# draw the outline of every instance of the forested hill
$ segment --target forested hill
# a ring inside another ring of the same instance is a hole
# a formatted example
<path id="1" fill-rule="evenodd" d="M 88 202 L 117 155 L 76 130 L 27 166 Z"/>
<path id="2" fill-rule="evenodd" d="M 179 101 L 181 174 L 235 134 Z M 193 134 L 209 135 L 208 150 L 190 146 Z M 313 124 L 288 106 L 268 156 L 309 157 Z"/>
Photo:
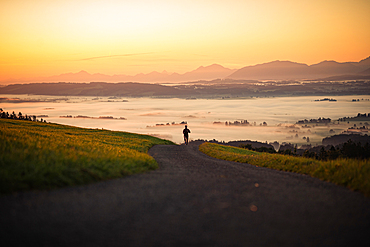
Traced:
<path id="1" fill-rule="evenodd" d="M 370 94 L 370 80 L 346 81 L 348 82 L 338 81 L 303 82 L 297 81 L 269 81 L 265 82 L 249 80 L 220 80 L 190 82 L 185 84 L 169 85 L 127 82 L 128 83 L 110 83 L 102 82 L 80 83 L 67 83 L 63 82 L 57 83 L 44 83 L 14 84 L 3 87 L 0 87 L 0 94 L 23 94 L 46 95 L 73 96 L 110 96 L 133 97 L 168 97 L 191 98 L 239 97 L 262 97 L 285 96 L 302 96 L 315 95 L 319 96 L 326 95 L 359 95 Z"/>
<path id="2" fill-rule="evenodd" d="M 136 83 L 108 83 L 102 82 L 80 83 L 67 83 L 61 82 L 59 83 L 41 83 L 17 84 L 9 85 L 0 89 L 0 94 L 28 94 L 45 95 L 82 96 L 133 96 L 131 97 L 140 96 L 155 96 L 178 95 L 184 94 L 177 89 L 172 87 L 154 84 Z"/>

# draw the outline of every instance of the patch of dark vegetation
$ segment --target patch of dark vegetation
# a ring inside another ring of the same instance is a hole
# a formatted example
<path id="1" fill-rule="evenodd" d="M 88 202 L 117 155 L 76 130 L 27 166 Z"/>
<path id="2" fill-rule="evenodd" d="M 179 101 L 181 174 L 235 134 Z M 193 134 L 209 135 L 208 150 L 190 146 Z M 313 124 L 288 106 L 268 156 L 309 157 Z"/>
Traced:
<path id="1" fill-rule="evenodd" d="M 218 141 L 215 139 L 211 140 L 197 140 L 207 142 L 219 144 L 236 147 L 243 147 L 241 146 L 251 147 L 252 149 L 256 149 L 267 150 L 274 149 L 274 145 L 266 143 L 255 141 L 247 140 L 231 141 L 227 142 L 221 141 L 223 142 Z"/>
<path id="2" fill-rule="evenodd" d="M 254 151 L 261 152 L 272 153 L 276 153 L 275 149 L 273 148 L 268 148 L 263 146 L 258 148 L 253 148 L 251 144 L 247 144 L 245 145 L 241 144 L 239 147 Z"/>
<path id="3" fill-rule="evenodd" d="M 320 99 L 314 101 L 326 101 L 335 102 L 338 100 L 331 98 L 323 98 L 325 99 Z"/>
<path id="4" fill-rule="evenodd" d="M 336 146 L 344 143 L 350 140 L 357 143 L 359 142 L 363 144 L 363 145 L 368 142 L 370 143 L 370 136 L 366 135 L 368 134 L 363 135 L 357 134 L 338 134 L 340 135 L 335 135 L 328 137 L 324 138 L 322 141 L 322 145 L 325 146 L 331 145 L 332 146 Z"/>
<path id="5" fill-rule="evenodd" d="M 24 115 L 20 112 L 17 114 L 13 111 L 10 115 L 9 112 L 5 112 L 1 107 L 0 109 L 0 118 L 7 119 L 24 120 L 29 121 L 33 121 L 37 122 L 38 121 L 47 123 L 45 122 L 47 121 L 42 119 L 38 120 L 37 117 L 49 117 L 46 115 L 38 115 L 40 116 L 32 115 Z"/>
<path id="6" fill-rule="evenodd" d="M 355 135 L 339 135 L 340 139 L 345 136 L 349 139 L 343 140 L 339 144 L 335 145 L 323 145 L 312 147 L 305 149 L 298 149 L 297 145 L 287 144 L 281 145 L 278 151 L 274 149 L 273 145 L 265 143 L 260 142 L 244 141 L 236 141 L 225 143 L 214 140 L 208 142 L 231 146 L 238 147 L 258 152 L 270 153 L 274 154 L 275 153 L 294 156 L 300 156 L 308 158 L 313 158 L 319 160 L 334 160 L 338 158 L 366 159 L 370 158 L 370 137 L 366 135 L 365 136 Z M 355 139 L 353 141 L 351 137 Z"/>
<path id="7" fill-rule="evenodd" d="M 322 123 L 326 124 L 331 123 L 331 119 L 329 118 L 321 118 L 321 117 L 317 119 L 312 119 L 308 120 L 306 119 L 297 121 L 296 124 L 315 124 Z"/>
<path id="8" fill-rule="evenodd" d="M 315 151 L 307 150 L 303 152 L 303 157 L 319 159 L 320 160 L 333 160 L 339 158 L 347 158 L 362 159 L 366 159 L 370 158 L 370 146 L 368 141 L 364 145 L 360 142 L 353 142 L 351 139 L 343 144 L 336 146 L 329 146 L 323 147 L 325 146 L 317 147 L 320 149 Z"/>
<path id="9" fill-rule="evenodd" d="M 370 113 L 366 114 L 365 112 L 364 114 L 358 113 L 357 116 L 353 117 L 347 117 L 339 118 L 338 121 L 344 122 L 348 121 L 352 121 L 352 120 L 356 121 L 360 121 L 362 120 L 367 121 L 365 120 L 370 120 Z"/>

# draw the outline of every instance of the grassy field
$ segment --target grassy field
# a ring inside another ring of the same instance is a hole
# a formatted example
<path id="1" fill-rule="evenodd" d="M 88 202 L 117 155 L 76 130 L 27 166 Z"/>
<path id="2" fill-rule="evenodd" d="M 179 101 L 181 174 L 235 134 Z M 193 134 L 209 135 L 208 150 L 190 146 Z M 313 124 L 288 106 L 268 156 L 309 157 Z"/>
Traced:
<path id="1" fill-rule="evenodd" d="M 370 197 L 370 160 L 339 159 L 328 161 L 321 161 L 313 159 L 277 154 L 261 153 L 240 148 L 233 147 L 210 143 L 202 143 L 199 148 L 200 151 L 210 156 L 225 160 L 251 164 L 257 166 L 304 174 L 337 184 L 345 186 L 353 190 L 357 190 L 369 197 Z"/>
<path id="2" fill-rule="evenodd" d="M 149 148 L 156 144 L 173 144 L 172 142 L 145 135 L 94 129 L 87 129 L 55 124 L 18 120 L 0 119 L 0 193 L 3 194 L 20 191 L 53 189 L 67 186 L 80 185 L 98 181 L 121 177 L 127 175 L 144 172 L 158 168 L 156 161 L 147 154 Z"/>

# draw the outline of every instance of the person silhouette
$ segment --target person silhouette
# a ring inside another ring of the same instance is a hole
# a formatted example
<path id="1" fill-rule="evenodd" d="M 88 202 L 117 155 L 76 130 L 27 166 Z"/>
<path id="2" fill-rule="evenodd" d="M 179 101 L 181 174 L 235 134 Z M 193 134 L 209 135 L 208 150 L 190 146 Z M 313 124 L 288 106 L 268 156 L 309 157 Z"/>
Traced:
<path id="1" fill-rule="evenodd" d="M 189 137 L 189 133 L 191 133 L 189 129 L 188 130 L 187 125 L 185 125 L 185 128 L 183 130 L 184 140 L 186 145 L 188 145 Z"/>

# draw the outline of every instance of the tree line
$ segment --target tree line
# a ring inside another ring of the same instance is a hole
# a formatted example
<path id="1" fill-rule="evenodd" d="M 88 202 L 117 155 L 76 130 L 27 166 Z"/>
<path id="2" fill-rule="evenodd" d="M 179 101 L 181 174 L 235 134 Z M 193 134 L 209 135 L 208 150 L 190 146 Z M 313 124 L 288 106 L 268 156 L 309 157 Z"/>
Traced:
<path id="1" fill-rule="evenodd" d="M 307 148 L 302 155 L 297 154 L 297 147 L 294 148 L 294 150 L 289 149 L 276 151 L 272 148 L 261 147 L 259 148 L 253 148 L 251 144 L 244 145 L 240 145 L 241 148 L 243 148 L 259 152 L 277 153 L 282 154 L 297 156 L 302 156 L 308 158 L 313 158 L 319 160 L 334 160 L 338 158 L 343 158 L 366 159 L 370 159 L 370 146 L 368 142 L 363 145 L 361 142 L 355 143 L 351 139 L 341 145 L 336 146 L 332 146 L 329 148 L 325 148 L 323 145 L 318 152 L 308 150 Z"/>
<path id="2" fill-rule="evenodd" d="M 1 109 L 0 107 L 0 118 L 11 119 L 23 120 L 32 121 L 36 121 L 45 122 L 46 124 L 46 120 L 43 120 L 42 117 L 39 121 L 35 115 L 23 115 L 20 111 L 17 115 L 14 111 L 10 114 L 7 112 L 3 111 L 2 107 Z"/>
<path id="3" fill-rule="evenodd" d="M 365 159 L 369 159 L 370 157 L 370 146 L 368 142 L 366 142 L 363 146 L 361 142 L 356 143 L 354 142 L 350 139 L 342 145 L 335 146 L 337 147 L 332 146 L 327 150 L 323 147 L 321 148 L 319 152 L 310 152 L 309 150 L 305 150 L 303 154 L 304 157 L 315 158 L 315 159 L 324 160 L 333 160 L 339 158 L 346 158 Z"/>

